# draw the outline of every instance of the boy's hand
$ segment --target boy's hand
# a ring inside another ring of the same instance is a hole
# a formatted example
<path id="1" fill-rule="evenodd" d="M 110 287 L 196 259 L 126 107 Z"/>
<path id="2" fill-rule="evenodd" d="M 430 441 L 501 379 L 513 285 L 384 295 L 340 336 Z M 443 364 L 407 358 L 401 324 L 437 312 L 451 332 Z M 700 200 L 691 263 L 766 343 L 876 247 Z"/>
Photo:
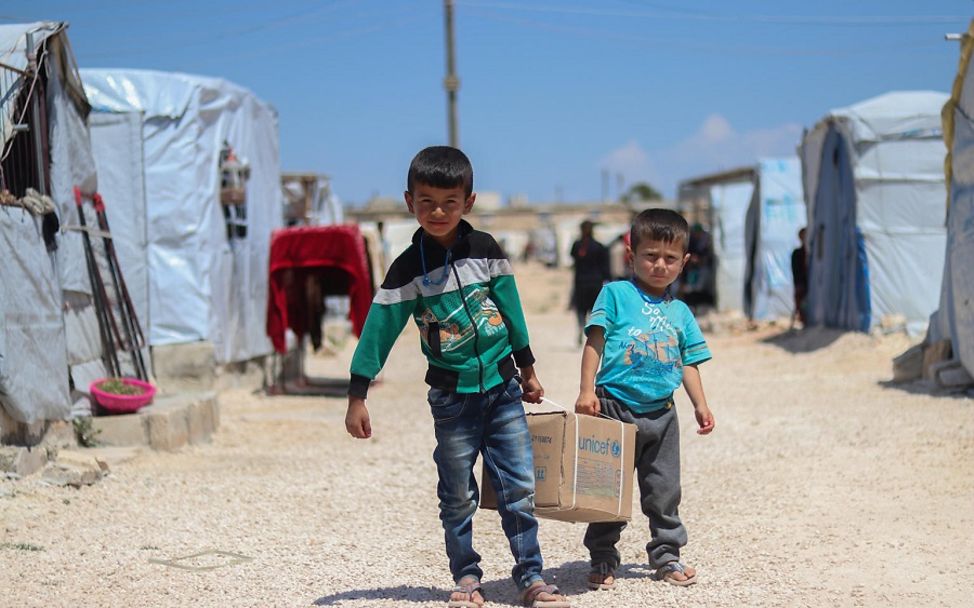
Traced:
<path id="1" fill-rule="evenodd" d="M 708 406 L 706 404 L 694 408 L 695 416 L 699 427 L 697 433 L 702 435 L 706 435 L 712 432 L 715 426 L 715 420 Z"/>
<path id="2" fill-rule="evenodd" d="M 575 413 L 592 416 L 598 416 L 600 412 L 600 402 L 594 391 L 581 391 L 577 399 L 575 405 Z"/>
<path id="3" fill-rule="evenodd" d="M 536 404 L 541 403 L 544 395 L 544 390 L 535 374 L 533 366 L 529 366 L 520 369 L 522 396 L 522 400 L 527 402 Z"/>
<path id="4" fill-rule="evenodd" d="M 364 439 L 371 437 L 372 432 L 369 414 L 366 405 L 365 400 L 359 397 L 348 396 L 348 406 L 345 421 L 346 430 L 354 437 Z"/>

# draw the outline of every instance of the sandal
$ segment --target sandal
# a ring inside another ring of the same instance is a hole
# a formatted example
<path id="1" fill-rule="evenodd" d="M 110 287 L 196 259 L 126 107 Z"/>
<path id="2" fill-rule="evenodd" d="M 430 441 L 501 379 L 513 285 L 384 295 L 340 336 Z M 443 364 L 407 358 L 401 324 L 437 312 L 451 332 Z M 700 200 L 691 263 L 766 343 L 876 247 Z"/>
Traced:
<path id="1" fill-rule="evenodd" d="M 678 561 L 671 561 L 656 569 L 653 575 L 654 580 L 661 581 L 678 586 L 689 586 L 697 582 L 697 577 L 695 572 L 692 576 L 688 576 L 686 572 L 686 566 L 682 563 Z M 673 573 L 680 573 L 688 578 L 680 580 L 673 577 Z"/>
<path id="2" fill-rule="evenodd" d="M 571 605 L 565 596 L 561 595 L 559 589 L 554 585 L 546 584 L 542 581 L 537 581 L 523 591 L 521 600 L 524 605 L 530 608 L 571 608 Z M 549 596 L 549 600 L 538 597 L 543 594 Z"/>
<path id="3" fill-rule="evenodd" d="M 588 588 L 592 590 L 612 590 L 615 586 L 615 577 L 614 568 L 608 564 L 603 562 L 593 566 L 589 574 L 588 583 Z"/>
<path id="4" fill-rule="evenodd" d="M 465 595 L 465 599 L 451 599 L 448 601 L 447 608 L 482 608 L 486 599 L 486 597 L 478 579 L 466 577 L 460 580 L 452 590 L 450 595 L 460 593 Z M 474 599 L 474 593 L 478 593 L 481 599 L 479 602 Z"/>

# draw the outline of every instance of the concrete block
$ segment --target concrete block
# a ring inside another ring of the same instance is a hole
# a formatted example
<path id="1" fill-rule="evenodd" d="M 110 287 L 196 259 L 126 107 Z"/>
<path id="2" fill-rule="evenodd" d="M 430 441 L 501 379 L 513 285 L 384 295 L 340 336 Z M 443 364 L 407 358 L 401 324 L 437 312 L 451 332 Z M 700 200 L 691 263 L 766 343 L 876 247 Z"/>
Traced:
<path id="1" fill-rule="evenodd" d="M 969 386 L 974 384 L 974 378 L 959 361 L 954 361 L 952 365 L 943 367 L 937 371 L 936 378 L 939 385 L 946 388 L 959 388 Z"/>
<path id="2" fill-rule="evenodd" d="M 913 346 L 898 356 L 893 359 L 893 382 L 908 382 L 918 379 L 922 376 L 923 368 L 924 348 L 922 344 L 918 344 Z"/>
<path id="3" fill-rule="evenodd" d="M 48 452 L 46 448 L 40 447 L 4 446 L 0 448 L 0 472 L 12 473 L 20 477 L 28 476 L 42 469 L 48 463 Z"/>
<path id="4" fill-rule="evenodd" d="M 189 424 L 186 406 L 182 404 L 178 407 L 163 408 L 147 414 L 147 419 L 149 439 L 149 444 L 153 449 L 170 451 L 185 446 L 189 440 Z"/>
<path id="5" fill-rule="evenodd" d="M 70 450 L 61 450 L 56 461 L 49 463 L 45 468 L 43 475 L 44 480 L 53 485 L 79 487 L 93 484 L 102 478 L 108 471 L 108 464 L 89 454 Z"/>
<path id="6" fill-rule="evenodd" d="M 187 404 L 188 442 L 191 444 L 200 444 L 207 440 L 205 417 L 207 413 L 206 408 L 203 401 L 195 401 Z"/>
<path id="7" fill-rule="evenodd" d="M 98 445 L 113 446 L 147 445 L 149 442 L 148 431 L 145 418 L 140 412 L 135 413 L 110 416 L 101 416 L 92 418 L 92 428 L 95 434 L 94 439 Z"/>
<path id="8" fill-rule="evenodd" d="M 152 358 L 154 374 L 159 385 L 168 392 L 185 391 L 211 390 L 214 386 L 216 362 L 213 344 L 207 341 L 189 343 L 157 346 L 152 347 Z"/>
<path id="9" fill-rule="evenodd" d="M 928 380 L 935 380 L 935 364 L 942 362 L 951 358 L 952 353 L 951 342 L 948 338 L 927 345 L 924 349 L 923 358 L 923 379 Z"/>

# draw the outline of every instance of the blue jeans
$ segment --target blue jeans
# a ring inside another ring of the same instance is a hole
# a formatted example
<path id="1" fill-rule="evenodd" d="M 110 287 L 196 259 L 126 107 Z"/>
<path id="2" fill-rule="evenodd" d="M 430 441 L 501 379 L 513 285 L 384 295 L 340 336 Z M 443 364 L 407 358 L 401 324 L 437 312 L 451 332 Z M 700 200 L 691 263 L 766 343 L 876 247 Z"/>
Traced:
<path id="1" fill-rule="evenodd" d="M 499 514 L 515 560 L 512 577 L 520 590 L 541 579 L 542 561 L 537 535 L 538 524 L 534 514 L 534 486 L 532 445 L 521 398 L 522 392 L 516 378 L 482 393 L 463 394 L 431 388 L 428 397 L 434 421 L 437 444 L 433 454 L 439 477 L 437 491 L 446 547 L 451 573 L 455 582 L 466 576 L 481 580 L 480 556 L 473 548 L 472 520 L 479 503 L 479 490 L 473 471 L 478 454 L 482 454 L 487 471 L 497 492 Z"/>

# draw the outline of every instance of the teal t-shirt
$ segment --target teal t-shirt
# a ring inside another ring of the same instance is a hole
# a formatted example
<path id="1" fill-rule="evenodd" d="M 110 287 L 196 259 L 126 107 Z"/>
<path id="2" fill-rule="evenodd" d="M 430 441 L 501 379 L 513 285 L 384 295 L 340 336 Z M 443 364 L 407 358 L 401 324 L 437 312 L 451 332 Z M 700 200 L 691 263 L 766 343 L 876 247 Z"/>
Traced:
<path id="1" fill-rule="evenodd" d="M 642 291 L 631 281 L 616 281 L 603 286 L 586 325 L 586 333 L 593 325 L 604 328 L 605 342 L 600 369 L 596 377 L 596 385 L 602 387 L 612 396 L 635 412 L 644 413 L 665 407 L 672 394 L 682 383 L 684 366 L 704 362 L 712 357 L 692 312 L 683 302 L 675 299 L 657 299 Z"/>

